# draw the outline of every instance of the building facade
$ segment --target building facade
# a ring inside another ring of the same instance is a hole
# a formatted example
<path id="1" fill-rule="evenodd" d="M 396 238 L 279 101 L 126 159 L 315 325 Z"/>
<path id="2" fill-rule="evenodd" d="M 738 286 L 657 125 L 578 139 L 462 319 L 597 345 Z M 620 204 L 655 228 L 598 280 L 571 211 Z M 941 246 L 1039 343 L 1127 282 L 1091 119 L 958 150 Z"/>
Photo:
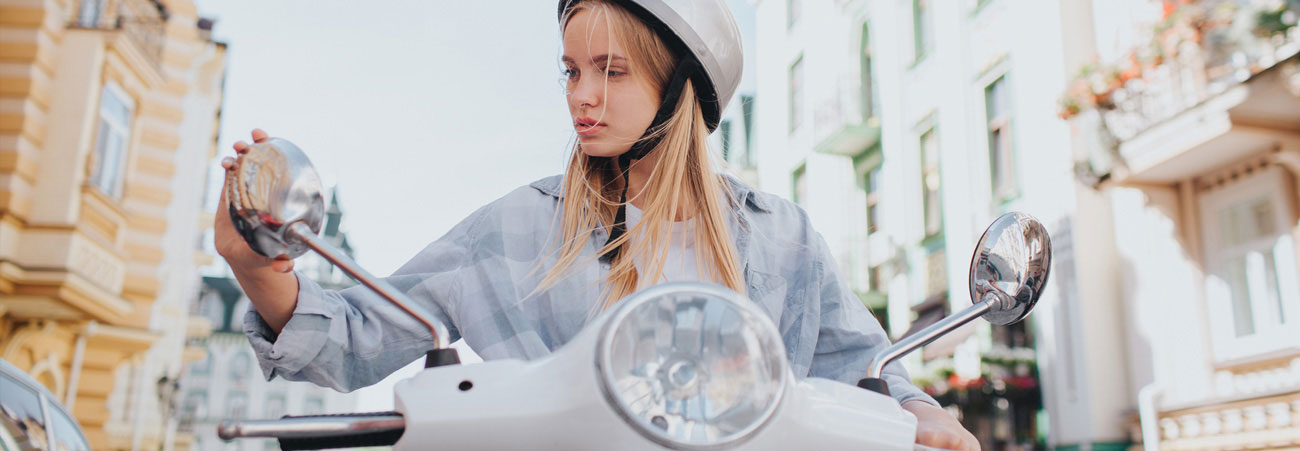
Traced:
<path id="1" fill-rule="evenodd" d="M 181 383 L 180 430 L 194 437 L 189 449 L 197 451 L 262 450 L 279 450 L 279 443 L 273 440 L 261 442 L 250 440 L 223 442 L 217 436 L 217 426 L 225 419 L 277 419 L 286 414 L 297 415 L 353 412 L 357 405 L 356 393 L 342 393 L 306 382 L 290 382 L 279 378 L 268 382 L 257 362 L 256 356 L 243 331 L 244 317 L 250 302 L 221 262 L 203 271 L 215 274 L 205 276 L 192 306 L 194 313 L 212 325 L 212 333 L 192 338 L 191 346 L 203 349 L 205 357 L 187 366 Z M 313 252 L 296 259 L 295 270 L 327 289 L 342 289 L 356 284 L 341 271 Z M 340 226 L 343 216 L 336 191 L 331 197 L 322 236 L 351 257 L 353 250 Z"/>
<path id="2" fill-rule="evenodd" d="M 1065 90 L 1061 112 L 1076 131 L 1080 178 L 1110 199 L 1117 252 L 1113 266 L 1121 275 L 1113 293 L 1122 300 L 1130 396 L 1126 400 L 1139 414 L 1131 418 L 1133 440 L 1150 449 L 1295 449 L 1300 443 L 1300 276 L 1297 272 L 1297 177 L 1300 173 L 1300 35 L 1296 25 L 1300 1 L 1259 2 L 1220 1 L 1108 3 L 1114 13 L 1098 21 L 1094 42 L 1099 58 L 1081 69 L 1075 82 Z"/>
<path id="3" fill-rule="evenodd" d="M 1047 225 L 1056 255 L 1048 287 L 1033 314 L 1023 323 L 1004 328 L 972 323 L 906 359 L 915 382 L 946 404 L 980 440 L 985 449 L 1112 449 L 1126 446 L 1135 393 L 1128 384 L 1123 336 L 1113 333 L 1123 306 L 1111 290 L 1117 276 L 1107 270 L 1115 252 L 1108 198 L 1074 179 L 1071 127 L 1056 116 L 1058 98 L 1073 67 L 1089 60 L 1092 50 L 1079 44 L 1081 30 L 1092 31 L 1092 1 L 970 0 L 937 3 L 931 0 L 837 1 L 764 0 L 757 2 L 758 41 L 756 137 L 759 183 L 764 190 L 786 195 L 804 208 L 835 254 L 845 278 L 896 340 L 971 304 L 968 282 L 971 253 L 984 228 L 1002 213 L 1022 210 Z"/>
<path id="4" fill-rule="evenodd" d="M 190 0 L 20 0 L 0 2 L 0 357 L 29 372 L 59 396 L 82 425 L 94 449 L 164 448 L 177 438 L 170 406 L 192 324 L 188 319 L 188 298 L 198 285 L 197 268 L 209 259 L 197 243 L 212 217 L 202 214 L 205 170 L 215 151 L 226 61 L 225 46 L 209 39 L 210 22 L 200 20 Z"/>

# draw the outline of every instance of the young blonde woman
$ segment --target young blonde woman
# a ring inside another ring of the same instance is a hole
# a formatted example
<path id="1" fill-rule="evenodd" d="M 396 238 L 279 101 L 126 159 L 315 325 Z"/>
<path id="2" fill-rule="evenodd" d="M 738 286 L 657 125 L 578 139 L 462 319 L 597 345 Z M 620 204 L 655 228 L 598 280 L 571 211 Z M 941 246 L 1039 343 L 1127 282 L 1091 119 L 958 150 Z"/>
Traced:
<path id="1" fill-rule="evenodd" d="M 766 311 L 781 331 L 794 372 L 853 383 L 864 376 L 871 356 L 889 343 L 884 331 L 844 283 L 826 245 L 799 207 L 715 171 L 706 143 L 739 82 L 742 64 L 739 32 L 723 0 L 563 0 L 559 6 L 568 106 L 578 137 L 565 173 L 533 182 L 477 210 L 387 279 L 447 325 L 452 339 L 463 338 L 483 359 L 541 357 L 562 346 L 593 316 L 638 289 L 666 281 L 705 279 L 746 294 Z M 372 384 L 422 355 L 431 341 L 427 328 L 362 287 L 330 292 L 291 271 L 293 261 L 262 258 L 246 247 L 221 207 L 216 222 L 216 244 L 254 305 L 245 318 L 246 332 L 268 377 L 304 380 L 346 391 Z M 911 385 L 905 371 L 894 364 L 885 373 L 894 397 L 919 418 L 917 443 L 944 448 L 977 450 L 978 442 L 928 396 Z M 266 132 L 253 131 L 254 142 L 266 139 Z M 249 146 L 241 141 L 234 149 L 243 153 Z"/>

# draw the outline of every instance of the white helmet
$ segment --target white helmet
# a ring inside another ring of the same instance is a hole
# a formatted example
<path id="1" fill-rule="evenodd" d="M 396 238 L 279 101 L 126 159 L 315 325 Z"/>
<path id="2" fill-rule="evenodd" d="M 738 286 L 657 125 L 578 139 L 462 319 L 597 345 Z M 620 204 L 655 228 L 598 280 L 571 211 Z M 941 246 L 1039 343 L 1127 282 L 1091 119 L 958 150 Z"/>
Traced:
<path id="1" fill-rule="evenodd" d="M 722 111 L 734 95 L 741 78 L 743 67 L 743 54 L 741 36 L 732 13 L 723 0 L 610 0 L 640 17 L 672 47 L 689 50 L 689 54 L 678 52 L 683 57 L 692 57 L 702 70 L 689 75 L 696 83 L 698 96 L 704 111 L 703 116 L 711 132 L 718 126 Z M 579 0 L 559 0 L 559 19 L 563 21 L 568 9 Z"/>

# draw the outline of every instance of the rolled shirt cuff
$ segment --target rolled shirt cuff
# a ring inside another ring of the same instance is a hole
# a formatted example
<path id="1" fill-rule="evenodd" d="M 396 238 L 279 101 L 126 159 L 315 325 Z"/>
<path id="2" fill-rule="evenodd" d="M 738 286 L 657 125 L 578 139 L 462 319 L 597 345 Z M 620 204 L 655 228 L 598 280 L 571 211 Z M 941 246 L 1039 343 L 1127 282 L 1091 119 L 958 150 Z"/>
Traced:
<path id="1" fill-rule="evenodd" d="M 326 344 L 334 314 L 333 309 L 328 303 L 319 285 L 295 271 L 299 288 L 296 306 L 289 320 L 278 336 L 251 303 L 244 317 L 244 332 L 249 339 L 264 375 L 268 381 L 277 375 L 283 376 L 296 374 L 319 354 Z"/>

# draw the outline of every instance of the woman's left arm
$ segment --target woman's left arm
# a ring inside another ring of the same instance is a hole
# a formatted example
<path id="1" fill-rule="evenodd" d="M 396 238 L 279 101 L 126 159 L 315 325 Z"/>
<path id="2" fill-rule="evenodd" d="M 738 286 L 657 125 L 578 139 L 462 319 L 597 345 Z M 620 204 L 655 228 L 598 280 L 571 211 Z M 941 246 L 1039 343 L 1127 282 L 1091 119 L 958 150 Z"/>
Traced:
<path id="1" fill-rule="evenodd" d="M 866 368 L 876 353 L 890 345 L 888 337 L 878 322 L 843 279 L 825 241 L 818 233 L 810 230 L 816 251 L 813 266 L 819 277 L 820 308 L 818 336 L 810 372 L 812 376 L 829 378 L 853 384 L 866 375 Z M 978 441 L 932 398 L 913 385 L 907 373 L 900 363 L 895 362 L 886 366 L 883 376 L 895 398 L 918 419 L 916 443 L 933 447 L 966 451 L 979 449 Z"/>

